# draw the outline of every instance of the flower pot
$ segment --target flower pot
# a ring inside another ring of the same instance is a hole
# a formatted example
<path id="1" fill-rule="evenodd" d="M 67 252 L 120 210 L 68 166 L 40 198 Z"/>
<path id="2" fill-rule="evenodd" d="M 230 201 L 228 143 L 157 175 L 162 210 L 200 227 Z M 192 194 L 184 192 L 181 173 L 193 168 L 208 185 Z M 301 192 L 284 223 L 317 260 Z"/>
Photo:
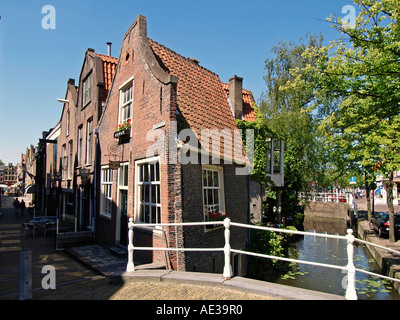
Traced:
<path id="1" fill-rule="evenodd" d="M 114 138 L 118 138 L 130 136 L 130 128 L 128 129 L 124 129 L 114 132 Z"/>

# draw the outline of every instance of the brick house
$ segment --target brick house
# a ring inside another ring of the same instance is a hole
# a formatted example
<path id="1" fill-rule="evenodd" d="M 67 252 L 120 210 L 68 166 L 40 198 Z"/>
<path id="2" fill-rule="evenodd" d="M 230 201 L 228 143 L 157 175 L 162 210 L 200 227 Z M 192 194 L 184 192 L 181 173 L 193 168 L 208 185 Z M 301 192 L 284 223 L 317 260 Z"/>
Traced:
<path id="1" fill-rule="evenodd" d="M 75 79 L 68 79 L 66 93 L 59 123 L 60 125 L 59 134 L 57 138 L 57 154 L 58 162 L 56 166 L 58 172 L 61 180 L 58 185 L 59 191 L 59 214 L 60 222 L 65 222 L 70 220 L 72 224 L 74 220 L 74 191 L 75 179 L 73 166 L 74 152 L 75 130 L 77 102 L 78 98 L 78 89 L 75 85 Z"/>
<path id="2" fill-rule="evenodd" d="M 229 83 L 229 99 L 219 76 L 203 67 L 193 58 L 186 58 L 147 37 L 146 17 L 138 16 L 123 38 L 116 72 L 98 128 L 99 164 L 99 196 L 97 226 L 97 241 L 104 246 L 127 245 L 127 221 L 131 216 L 136 222 L 134 242 L 136 246 L 173 247 L 222 247 L 224 242 L 223 228 L 207 227 L 174 227 L 152 228 L 145 225 L 149 223 L 188 222 L 210 221 L 220 212 L 228 215 L 234 222 L 248 223 L 248 175 L 236 174 L 246 163 L 241 138 L 237 139 L 235 118 L 252 117 L 252 110 L 243 108 L 243 92 L 240 78 L 234 76 Z M 145 262 L 154 261 L 164 262 L 170 269 L 209 272 L 223 272 L 223 253 L 136 251 L 135 261 Z M 246 246 L 247 230 L 234 228 L 231 242 L 232 247 L 243 250 Z M 236 274 L 241 274 L 245 267 L 240 256 L 233 258 Z"/>
<path id="3" fill-rule="evenodd" d="M 78 86 L 75 86 L 75 79 L 69 79 L 65 99 L 60 99 L 64 104 L 60 122 L 60 131 L 57 143 L 57 151 L 59 162 L 59 172 L 61 176 L 60 186 L 61 190 L 60 206 L 60 216 L 62 220 L 68 219 L 74 223 L 76 231 L 95 231 L 96 194 L 95 182 L 96 162 L 96 128 L 107 98 L 109 89 L 115 70 L 117 59 L 107 55 L 100 54 L 89 48 L 86 51 L 80 74 Z"/>
<path id="4" fill-rule="evenodd" d="M 45 163 L 44 190 L 45 190 L 43 195 L 44 199 L 44 215 L 56 216 L 58 211 L 59 197 L 59 191 L 57 187 L 58 175 L 57 177 L 58 167 L 57 141 L 60 134 L 60 122 L 58 122 L 49 132 L 45 137 L 45 141 L 43 141 L 45 150 Z"/>

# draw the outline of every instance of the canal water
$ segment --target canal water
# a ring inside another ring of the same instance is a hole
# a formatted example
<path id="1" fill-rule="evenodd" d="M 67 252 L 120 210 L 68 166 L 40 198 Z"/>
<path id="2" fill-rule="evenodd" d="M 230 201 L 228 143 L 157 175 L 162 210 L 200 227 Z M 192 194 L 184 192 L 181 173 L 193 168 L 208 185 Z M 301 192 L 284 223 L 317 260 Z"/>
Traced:
<path id="1" fill-rule="evenodd" d="M 291 263 L 285 272 L 277 277 L 276 283 L 345 296 L 346 273 L 339 270 L 302 264 Z M 346 240 L 332 239 L 310 236 L 304 236 L 290 243 L 288 249 L 288 254 L 290 258 L 343 266 L 347 265 L 347 245 Z M 359 300 L 400 300 L 399 296 L 389 281 L 357 272 L 356 275 L 356 287 L 357 295 Z M 314 231 L 320 233 L 346 235 L 347 226 L 345 221 L 341 219 L 325 219 L 306 217 L 304 223 L 305 231 Z M 356 244 L 354 250 L 354 263 L 357 268 L 378 273 L 380 272 L 379 268 L 364 246 Z"/>

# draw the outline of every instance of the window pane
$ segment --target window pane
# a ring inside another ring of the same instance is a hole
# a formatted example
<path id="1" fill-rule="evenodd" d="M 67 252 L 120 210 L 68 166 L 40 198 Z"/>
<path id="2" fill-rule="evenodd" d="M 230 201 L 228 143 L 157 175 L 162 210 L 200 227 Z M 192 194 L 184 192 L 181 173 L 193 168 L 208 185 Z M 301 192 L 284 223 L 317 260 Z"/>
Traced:
<path id="1" fill-rule="evenodd" d="M 160 169 L 158 161 L 156 164 L 156 181 L 160 181 Z"/>
<path id="2" fill-rule="evenodd" d="M 273 143 L 274 146 L 274 150 L 280 150 L 281 148 L 281 141 L 279 140 L 274 140 Z"/>
<path id="3" fill-rule="evenodd" d="M 274 156 L 273 161 L 274 162 L 273 167 L 274 173 L 280 173 L 281 171 L 280 169 L 281 165 L 280 156 L 281 158 L 280 151 L 281 150 L 277 151 L 275 149 L 274 153 L 273 158 Z"/>
<path id="4" fill-rule="evenodd" d="M 151 223 L 157 223 L 157 213 L 156 208 L 155 206 L 151 206 Z"/>
<path id="5" fill-rule="evenodd" d="M 150 223 L 150 216 L 149 207 L 145 205 L 141 206 L 143 207 L 143 218 L 144 216 L 143 222 L 148 223 Z"/>
<path id="6" fill-rule="evenodd" d="M 144 167 L 144 173 L 143 180 L 144 182 L 148 182 L 149 180 L 149 169 L 147 164 L 145 164 Z"/>
<path id="7" fill-rule="evenodd" d="M 267 150 L 266 157 L 266 173 L 272 173 L 271 166 L 271 150 Z"/>
<path id="8" fill-rule="evenodd" d="M 123 172 L 124 166 L 122 165 L 119 169 L 118 171 L 119 175 L 118 173 L 119 182 L 118 182 L 121 187 L 123 184 Z"/>
<path id="9" fill-rule="evenodd" d="M 208 171 L 207 178 L 208 182 L 208 186 L 213 186 L 213 180 L 212 171 Z"/>
<path id="10" fill-rule="evenodd" d="M 153 204 L 157 203 L 156 197 L 157 193 L 157 187 L 156 185 L 152 185 L 151 188 L 151 203 Z"/>
<path id="11" fill-rule="evenodd" d="M 213 172 L 214 178 L 214 186 L 217 187 L 219 186 L 218 172 L 216 171 Z"/>
<path id="12" fill-rule="evenodd" d="M 213 189 L 214 195 L 213 195 L 214 197 L 214 204 L 219 204 L 219 190 L 215 189 L 214 191 Z"/>
<path id="13" fill-rule="evenodd" d="M 151 181 L 155 181 L 155 166 L 156 165 L 152 164 L 150 166 L 150 177 Z"/>
<path id="14" fill-rule="evenodd" d="M 213 199 L 213 190 L 207 190 L 207 199 L 208 205 L 212 205 L 214 204 Z"/>
<path id="15" fill-rule="evenodd" d="M 161 204 L 160 197 L 160 185 L 157 185 L 156 190 L 157 188 L 157 204 Z"/>
<path id="16" fill-rule="evenodd" d="M 144 202 L 145 200 L 145 196 L 144 187 L 143 185 L 139 187 L 139 190 L 141 202 Z"/>
<path id="17" fill-rule="evenodd" d="M 207 185 L 207 171 L 205 170 L 203 170 L 203 184 L 205 188 Z"/>
<path id="18" fill-rule="evenodd" d="M 161 223 L 161 209 L 160 207 L 156 207 L 157 213 L 157 223 Z"/>
<path id="19" fill-rule="evenodd" d="M 142 182 L 143 182 L 143 176 L 144 178 L 143 174 L 144 170 L 144 165 L 141 165 L 139 168 L 139 181 Z"/>
<path id="20" fill-rule="evenodd" d="M 149 185 L 145 185 L 143 186 L 144 192 L 144 202 L 149 203 L 150 201 L 150 187 Z"/>
<path id="21" fill-rule="evenodd" d="M 125 169 L 124 172 L 124 179 L 123 184 L 124 186 L 128 186 L 128 165 L 125 165 L 124 168 Z"/>

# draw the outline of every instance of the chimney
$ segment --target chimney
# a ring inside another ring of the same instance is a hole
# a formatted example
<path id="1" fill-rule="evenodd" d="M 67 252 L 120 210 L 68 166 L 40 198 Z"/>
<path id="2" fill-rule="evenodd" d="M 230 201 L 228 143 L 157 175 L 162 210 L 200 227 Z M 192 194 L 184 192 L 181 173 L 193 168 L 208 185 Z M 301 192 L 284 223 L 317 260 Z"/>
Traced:
<path id="1" fill-rule="evenodd" d="M 191 57 L 189 57 L 188 60 L 198 65 L 199 65 L 200 61 L 198 59 Z"/>
<path id="2" fill-rule="evenodd" d="M 243 114 L 243 97 L 242 93 L 243 83 L 243 78 L 241 78 L 236 75 L 229 79 L 229 100 L 232 108 L 234 112 L 235 119 L 239 119 L 242 120 Z"/>
<path id="3" fill-rule="evenodd" d="M 107 44 L 108 50 L 108 56 L 111 56 L 111 47 L 112 43 L 110 42 L 105 43 Z"/>

